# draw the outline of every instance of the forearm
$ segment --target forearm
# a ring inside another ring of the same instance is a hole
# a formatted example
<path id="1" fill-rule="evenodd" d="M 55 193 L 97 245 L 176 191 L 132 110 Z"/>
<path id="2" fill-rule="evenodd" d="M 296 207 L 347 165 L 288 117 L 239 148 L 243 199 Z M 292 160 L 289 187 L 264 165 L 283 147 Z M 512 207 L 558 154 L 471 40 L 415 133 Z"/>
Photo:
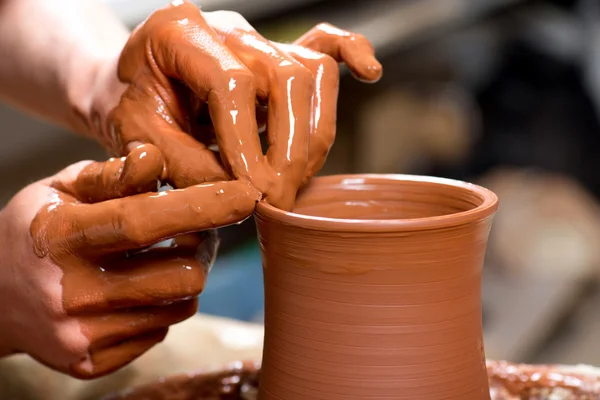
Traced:
<path id="1" fill-rule="evenodd" d="M 88 135 L 90 131 L 92 100 L 91 93 L 97 81 L 97 75 L 105 72 L 99 70 L 99 66 L 115 62 L 128 37 L 128 30 L 100 0 L 0 0 L 0 86 L 0 98 L 28 112 L 77 132 Z"/>

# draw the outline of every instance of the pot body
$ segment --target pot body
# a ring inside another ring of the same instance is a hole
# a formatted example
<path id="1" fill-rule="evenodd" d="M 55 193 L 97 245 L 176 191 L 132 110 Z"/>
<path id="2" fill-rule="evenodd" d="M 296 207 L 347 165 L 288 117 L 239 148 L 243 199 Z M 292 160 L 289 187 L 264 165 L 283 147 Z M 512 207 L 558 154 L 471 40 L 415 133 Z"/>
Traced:
<path id="1" fill-rule="evenodd" d="M 481 274 L 487 240 L 498 201 L 493 193 L 480 187 L 452 180 L 399 175 L 346 175 L 316 178 L 300 195 L 293 213 L 287 213 L 260 203 L 255 216 L 262 250 L 265 291 L 265 339 L 259 396 L 260 400 L 282 399 L 291 400 L 324 399 L 331 400 L 388 399 L 425 400 L 490 400 L 482 335 Z"/>

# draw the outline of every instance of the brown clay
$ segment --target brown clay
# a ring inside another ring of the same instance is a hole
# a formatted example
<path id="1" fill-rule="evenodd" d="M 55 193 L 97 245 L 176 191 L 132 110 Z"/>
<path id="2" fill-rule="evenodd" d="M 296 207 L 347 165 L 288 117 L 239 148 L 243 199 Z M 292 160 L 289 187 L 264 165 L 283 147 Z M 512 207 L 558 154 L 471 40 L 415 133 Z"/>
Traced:
<path id="1" fill-rule="evenodd" d="M 600 370 L 589 367 L 571 367 L 547 365 L 524 365 L 493 361 L 487 361 L 487 366 L 491 400 L 521 400 L 525 399 L 546 400 L 591 400 L 600 398 Z M 185 375 L 168 377 L 139 387 L 129 389 L 122 393 L 109 396 L 103 400 L 165 400 L 169 399 L 188 400 L 212 399 L 225 400 L 256 400 L 257 395 L 260 371 L 258 363 L 239 362 L 213 373 L 192 373 Z"/>
<path id="2" fill-rule="evenodd" d="M 111 92 L 123 93 L 119 100 L 103 100 L 92 105 L 92 126 L 98 130 L 103 142 L 116 154 L 127 154 L 133 143 L 152 143 L 160 149 L 165 158 L 167 179 L 175 188 L 183 188 L 198 183 L 237 179 L 249 181 L 277 207 L 291 210 L 297 189 L 309 180 L 322 166 L 335 137 L 335 121 L 339 71 L 336 61 L 346 62 L 355 75 L 365 81 L 373 82 L 381 78 L 381 66 L 374 57 L 373 48 L 363 36 L 344 31 L 325 24 L 317 26 L 292 45 L 273 43 L 260 36 L 240 15 L 228 12 L 202 13 L 192 2 L 177 0 L 170 5 L 157 11 L 135 30 L 125 47 L 118 62 L 118 76 L 122 87 Z M 268 106 L 267 129 L 269 148 L 265 158 L 260 145 L 256 115 L 257 102 Z M 199 123 L 198 115 L 208 114 L 207 127 Z M 219 155 L 208 148 L 214 140 L 218 144 Z"/>
<path id="3" fill-rule="evenodd" d="M 552 365 L 532 365 L 518 364 L 502 361 L 488 361 L 487 366 L 489 379 L 493 394 L 500 400 L 549 399 L 590 400 L 600 398 L 600 375 L 597 369 L 585 366 L 572 367 Z"/>
<path id="4" fill-rule="evenodd" d="M 217 400 L 255 400 L 258 383 L 258 375 L 260 368 L 260 362 L 239 362 L 228 366 L 221 371 L 210 373 L 195 372 L 184 375 L 170 377 L 120 393 L 108 396 L 101 400 L 164 400 L 168 399 L 187 400 L 202 400 L 206 399 Z"/>
<path id="5" fill-rule="evenodd" d="M 134 149 L 127 158 L 73 166 L 48 181 L 45 191 L 36 196 L 48 196 L 48 202 L 37 214 L 31 223 L 31 238 L 24 243 L 32 246 L 42 261 L 47 278 L 42 281 L 32 281 L 31 286 L 40 285 L 30 291 L 41 296 L 27 296 L 28 306 L 37 314 L 28 316 L 37 326 L 18 329 L 22 336 L 16 342 L 13 352 L 25 352 L 54 368 L 82 378 L 98 377 L 127 364 L 164 338 L 169 326 L 193 315 L 197 308 L 197 297 L 203 289 L 207 274 L 216 254 L 218 241 L 215 231 L 209 229 L 238 222 L 249 217 L 261 195 L 246 183 L 239 181 L 210 183 L 157 193 L 157 183 L 163 171 L 163 158 L 153 145 L 141 145 Z M 175 238 L 158 246 L 153 245 L 171 237 Z M 29 268 L 26 262 L 19 268 Z"/>
<path id="6" fill-rule="evenodd" d="M 45 265 L 28 290 L 41 296 L 28 296 L 24 308 L 33 310 L 40 326 L 37 330 L 17 315 L 5 317 L 16 331 L 31 333 L 10 339 L 10 348 L 1 353 L 25 352 L 56 369 L 84 378 L 98 377 L 125 365 L 164 337 L 169 326 L 193 314 L 217 245 L 215 233 L 193 233 L 238 222 L 251 215 L 257 200 L 265 196 L 271 204 L 291 210 L 298 188 L 321 168 L 335 136 L 335 109 L 338 81 L 337 61 L 345 61 L 359 78 L 373 82 L 381 77 L 381 65 L 374 59 L 372 47 L 364 37 L 321 24 L 294 45 L 277 44 L 264 39 L 239 15 L 222 12 L 204 14 L 189 1 L 177 0 L 154 13 L 132 33 L 119 58 L 97 70 L 97 82 L 89 97 L 89 109 L 79 111 L 86 125 L 114 154 L 127 156 L 105 162 L 71 166 L 53 179 L 36 183 L 24 192 L 47 203 L 30 208 L 27 221 L 31 236 L 21 240 L 29 257 L 32 246 L 39 259 L 19 262 L 18 277 L 31 265 Z M 268 111 L 267 129 L 270 146 L 265 158 L 260 145 L 256 113 L 266 102 Z M 209 114 L 209 132 L 196 122 L 203 111 Z M 159 183 L 171 183 L 176 189 L 157 193 Z M 217 142 L 220 158 L 208 145 Z M 310 50 L 303 45 L 320 49 L 323 53 Z M 178 236 L 166 244 L 154 244 Z"/>
<path id="7" fill-rule="evenodd" d="M 480 400 L 489 399 L 481 324 L 481 271 L 488 235 L 498 203 L 494 193 L 477 186 L 445 179 L 391 175 L 350 175 L 315 178 L 300 195 L 293 213 L 279 210 L 264 202 L 259 203 L 256 218 L 263 259 L 265 290 L 265 339 L 259 399 L 346 399 L 390 398 L 418 400 L 433 399 Z"/>

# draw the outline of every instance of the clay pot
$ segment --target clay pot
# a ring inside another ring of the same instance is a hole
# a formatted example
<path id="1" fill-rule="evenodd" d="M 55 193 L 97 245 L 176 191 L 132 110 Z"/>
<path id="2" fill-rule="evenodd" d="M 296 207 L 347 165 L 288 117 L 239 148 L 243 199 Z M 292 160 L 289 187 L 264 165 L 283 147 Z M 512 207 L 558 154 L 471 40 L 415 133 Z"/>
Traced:
<path id="1" fill-rule="evenodd" d="M 546 400 L 587 400 L 600 398 L 600 370 L 587 366 L 565 366 L 523 365 L 492 361 L 488 361 L 488 367 L 491 400 L 521 400 L 525 399 Z M 169 377 L 156 382 L 140 386 L 109 397 L 103 400 L 256 400 L 260 372 L 258 363 L 240 363 L 225 367 L 220 371 L 206 374 L 198 373 Z"/>
<path id="2" fill-rule="evenodd" d="M 265 291 L 265 338 L 259 400 L 304 400 L 309 399 L 348 400 L 383 398 L 419 400 L 490 400 L 482 336 L 481 273 L 488 235 L 499 202 L 493 193 L 481 187 L 453 180 L 401 175 L 346 175 L 316 178 L 299 196 L 294 213 L 283 212 L 262 202 L 257 208 L 256 219 L 263 260 Z"/>

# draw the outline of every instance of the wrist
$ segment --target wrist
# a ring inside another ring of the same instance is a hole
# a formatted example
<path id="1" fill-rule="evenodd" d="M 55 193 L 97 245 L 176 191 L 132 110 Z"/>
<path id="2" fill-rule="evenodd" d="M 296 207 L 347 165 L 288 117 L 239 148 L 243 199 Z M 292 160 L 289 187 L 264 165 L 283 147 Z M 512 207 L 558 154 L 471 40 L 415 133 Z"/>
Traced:
<path id="1" fill-rule="evenodd" d="M 88 58 L 84 66 L 82 62 L 75 67 L 67 80 L 67 96 L 73 116 L 72 128 L 77 132 L 104 143 L 107 130 L 105 123 L 107 115 L 118 103 L 126 87 L 118 79 L 117 69 L 119 53 L 110 56 L 92 60 Z"/>
<path id="2" fill-rule="evenodd" d="M 129 32 L 113 15 L 99 16 L 103 26 L 97 26 L 93 23 L 90 29 L 90 37 L 77 42 L 69 52 L 61 72 L 61 78 L 69 104 L 73 121 L 71 128 L 77 132 L 102 142 L 104 130 L 102 126 L 108 112 L 117 105 L 120 98 L 125 89 L 125 85 L 121 84 L 118 79 L 117 68 L 120 54 L 129 37 Z M 102 9 L 96 11 L 101 13 Z"/>

